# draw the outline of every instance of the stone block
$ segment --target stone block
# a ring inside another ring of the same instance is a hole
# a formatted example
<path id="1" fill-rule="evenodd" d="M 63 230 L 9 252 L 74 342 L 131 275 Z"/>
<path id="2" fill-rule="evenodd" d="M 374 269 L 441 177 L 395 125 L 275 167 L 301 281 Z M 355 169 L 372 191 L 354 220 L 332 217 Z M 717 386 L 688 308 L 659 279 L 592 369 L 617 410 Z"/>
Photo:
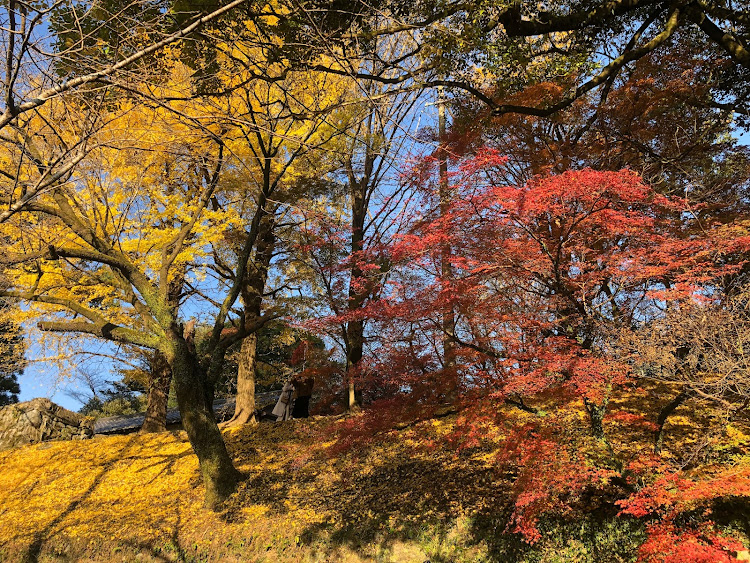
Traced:
<path id="1" fill-rule="evenodd" d="M 56 440 L 85 439 L 93 437 L 93 420 L 89 418 L 65 409 L 45 398 L 38 398 L 24 403 L 20 403 L 0 408 L 0 450 L 38 442 Z"/>

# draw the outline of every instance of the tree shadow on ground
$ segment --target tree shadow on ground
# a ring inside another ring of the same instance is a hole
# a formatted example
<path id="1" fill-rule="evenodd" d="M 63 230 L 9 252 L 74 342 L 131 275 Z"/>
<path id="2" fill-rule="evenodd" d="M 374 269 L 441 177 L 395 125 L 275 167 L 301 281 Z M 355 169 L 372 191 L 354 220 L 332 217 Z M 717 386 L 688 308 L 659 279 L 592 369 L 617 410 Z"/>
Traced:
<path id="1" fill-rule="evenodd" d="M 497 471 L 482 464 L 456 463 L 445 455 L 431 457 L 422 455 L 412 458 L 405 456 L 379 460 L 378 464 L 364 472 L 345 473 L 335 486 L 328 488 L 317 486 L 317 473 L 301 471 L 289 466 L 253 472 L 250 478 L 241 485 L 236 500 L 223 516 L 228 522 L 241 518 L 241 507 L 254 504 L 269 506 L 273 515 L 281 516 L 288 512 L 286 500 L 330 517 L 324 522 L 308 525 L 299 537 L 299 542 L 312 546 L 329 546 L 331 555 L 341 546 L 360 553 L 367 545 L 376 545 L 385 552 L 398 542 L 418 541 L 429 543 L 431 548 L 430 560 L 434 563 L 452 560 L 447 556 L 441 559 L 440 550 L 456 539 L 450 537 L 457 519 L 468 514 L 489 521 L 508 521 L 510 501 L 507 489 L 493 485 L 498 482 Z M 470 537 L 460 539 L 475 544 L 486 540 L 487 527 L 466 530 Z M 311 491 L 298 497 L 293 496 L 293 489 Z M 495 528 L 497 534 L 503 534 L 505 525 Z"/>
<path id="2" fill-rule="evenodd" d="M 102 484 L 115 466 L 129 459 L 153 459 L 153 462 L 139 469 L 139 471 L 144 471 L 149 468 L 160 466 L 159 475 L 171 473 L 176 462 L 181 458 L 191 454 L 190 452 L 168 455 L 155 452 L 144 455 L 131 454 L 132 451 L 137 451 L 141 449 L 141 441 L 138 435 L 134 434 L 116 451 L 115 455 L 109 455 L 110 459 L 95 468 L 97 472 L 90 484 L 61 510 L 41 529 L 34 532 L 28 545 L 19 559 L 25 563 L 35 563 L 39 561 L 49 540 L 67 529 L 67 526 L 60 526 L 65 519 L 87 502 Z M 70 455 L 65 450 L 56 455 L 64 456 Z M 64 560 L 66 558 L 64 553 L 56 553 Z M 176 537 L 178 528 L 174 532 Z"/>
<path id="3" fill-rule="evenodd" d="M 268 507 L 268 518 L 282 520 L 286 517 L 303 527 L 295 541 L 316 551 L 311 556 L 332 561 L 345 548 L 377 560 L 415 560 L 411 557 L 399 557 L 397 551 L 407 544 L 420 550 L 433 563 L 461 560 L 479 560 L 508 562 L 548 561 L 551 553 L 570 553 L 570 560 L 593 561 L 630 561 L 638 543 L 638 525 L 620 522 L 613 514 L 578 515 L 568 520 L 552 520 L 539 523 L 544 536 L 538 545 L 531 546 L 512 530 L 511 522 L 514 505 L 512 490 L 514 475 L 503 473 L 492 462 L 493 450 L 466 448 L 460 452 L 409 445 L 430 438 L 430 424 L 414 429 L 410 437 L 399 435 L 382 448 L 375 442 L 350 453 L 323 453 L 324 447 L 311 455 L 311 430 L 303 426 L 274 427 L 266 434 L 256 437 L 250 432 L 237 435 L 236 459 L 250 467 L 250 478 L 243 483 L 222 516 L 227 522 L 243 522 L 243 508 L 254 505 Z M 276 451 L 267 449 L 269 438 L 277 441 Z M 314 515 L 308 525 L 305 511 Z M 327 436 L 329 443 L 335 432 Z"/>

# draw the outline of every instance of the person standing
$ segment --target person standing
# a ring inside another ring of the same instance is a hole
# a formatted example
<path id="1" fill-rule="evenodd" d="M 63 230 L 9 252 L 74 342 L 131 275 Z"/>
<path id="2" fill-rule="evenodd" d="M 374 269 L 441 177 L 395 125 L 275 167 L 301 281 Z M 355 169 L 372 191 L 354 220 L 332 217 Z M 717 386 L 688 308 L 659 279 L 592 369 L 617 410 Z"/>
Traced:
<path id="1" fill-rule="evenodd" d="M 292 419 L 292 410 L 294 401 L 293 396 L 295 389 L 293 381 L 293 378 L 285 383 L 280 396 L 272 412 L 272 415 L 277 416 L 276 421 L 282 421 Z"/>
<path id="2" fill-rule="evenodd" d="M 298 376 L 293 379 L 295 390 L 295 396 L 294 405 L 292 413 L 292 418 L 309 418 L 309 407 L 314 385 L 314 378 L 309 376 L 305 377 L 300 377 Z"/>

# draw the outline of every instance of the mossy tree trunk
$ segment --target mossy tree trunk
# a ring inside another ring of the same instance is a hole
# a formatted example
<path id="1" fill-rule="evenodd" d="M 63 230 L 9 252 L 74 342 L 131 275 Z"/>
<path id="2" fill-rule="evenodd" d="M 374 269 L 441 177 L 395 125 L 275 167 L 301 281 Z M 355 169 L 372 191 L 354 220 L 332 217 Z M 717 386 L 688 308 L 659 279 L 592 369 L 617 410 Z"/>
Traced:
<path id="1" fill-rule="evenodd" d="M 206 380 L 194 352 L 175 326 L 170 332 L 171 355 L 170 360 L 175 384 L 175 388 L 183 425 L 193 449 L 198 459 L 201 474 L 205 488 L 205 499 L 207 507 L 216 509 L 235 489 L 242 476 L 235 468 L 226 448 L 222 435 L 215 420 L 205 384 Z"/>
<path id="2" fill-rule="evenodd" d="M 159 350 L 154 350 L 149 354 L 150 374 L 147 408 L 144 421 L 141 429 L 141 433 L 162 432 L 166 430 L 166 420 L 168 399 L 172 376 L 172 370 L 164 353 Z M 187 273 L 185 265 L 180 265 L 166 283 L 167 291 L 166 300 L 171 316 L 176 319 Z M 167 223 L 170 227 L 174 226 L 172 220 L 168 218 Z"/>
<path id="3" fill-rule="evenodd" d="M 141 428 L 141 433 L 162 432 L 166 430 L 166 418 L 169 390 L 172 378 L 172 371 L 166 358 L 162 352 L 158 351 L 154 351 L 151 360 L 152 373 L 148 391 L 148 399 L 144 422 Z"/>
<path id="4" fill-rule="evenodd" d="M 233 417 L 222 426 L 228 427 L 246 424 L 252 424 L 256 422 L 255 415 L 255 375 L 257 351 L 257 334 L 253 333 L 243 339 L 240 351 L 238 366 L 237 385 L 235 409 Z"/>

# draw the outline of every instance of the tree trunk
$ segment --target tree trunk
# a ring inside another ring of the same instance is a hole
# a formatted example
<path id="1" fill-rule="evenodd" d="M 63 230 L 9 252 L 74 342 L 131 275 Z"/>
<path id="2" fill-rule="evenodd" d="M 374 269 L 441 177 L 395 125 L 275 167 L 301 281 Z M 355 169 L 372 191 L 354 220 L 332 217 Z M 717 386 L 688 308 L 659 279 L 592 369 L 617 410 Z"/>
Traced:
<path id="1" fill-rule="evenodd" d="M 614 449 L 604 430 L 603 423 L 608 403 L 608 398 L 601 404 L 597 404 L 584 398 L 584 406 L 589 416 L 590 427 L 592 434 L 597 441 L 604 446 L 613 464 L 621 469 L 620 464 L 616 457 Z"/>
<path id="2" fill-rule="evenodd" d="M 682 404 L 689 398 L 689 392 L 682 391 L 661 409 L 657 419 L 658 428 L 655 434 L 654 443 L 654 450 L 656 454 L 660 453 L 663 446 L 664 427 L 670 415 Z"/>
<path id="3" fill-rule="evenodd" d="M 198 458 L 200 470 L 205 489 L 205 502 L 207 507 L 217 510 L 225 499 L 233 493 L 242 476 L 235 468 L 226 448 L 222 435 L 216 423 L 211 407 L 208 402 L 205 390 L 205 380 L 195 355 L 189 348 L 188 342 L 179 334 L 172 334 L 172 351 L 171 364 L 182 422 L 192 447 Z"/>
<path id="4" fill-rule="evenodd" d="M 345 339 L 346 349 L 348 388 L 348 408 L 351 410 L 360 407 L 355 389 L 354 377 L 358 370 L 360 362 L 363 356 L 364 340 L 364 322 L 360 320 L 347 322 Z M 367 200 L 365 196 L 367 185 L 364 178 L 361 182 L 350 181 L 352 193 L 352 223 L 351 248 L 353 254 L 362 252 L 364 248 L 364 229 L 367 206 Z M 362 282 L 365 275 L 356 258 L 352 263 L 350 274 L 350 282 L 348 294 L 348 311 L 356 311 L 361 309 L 370 291 L 362 291 L 355 282 Z"/>
<path id="5" fill-rule="evenodd" d="M 450 404 L 454 404 L 458 398 L 458 386 L 455 342 L 456 324 L 454 310 L 452 304 L 446 304 L 442 314 L 441 320 L 443 352 L 443 380 L 439 386 L 443 399 Z M 445 147 L 446 133 L 445 98 L 442 86 L 439 89 L 438 107 L 439 115 L 439 140 L 440 144 L 438 152 L 439 170 L 439 206 L 441 218 L 446 216 L 450 208 L 451 202 L 451 195 L 449 191 L 448 166 L 448 154 Z M 441 246 L 441 276 L 443 285 L 450 283 L 453 279 L 453 274 L 451 262 L 452 251 L 451 244 L 447 243 Z"/>
<path id="6" fill-rule="evenodd" d="M 350 379 L 348 386 L 348 408 L 351 410 L 355 409 L 357 405 L 355 390 L 355 386 L 353 380 Z"/>
<path id="7" fill-rule="evenodd" d="M 252 323 L 261 316 L 264 291 L 275 246 L 275 207 L 269 207 L 269 213 L 263 220 L 260 227 L 254 263 L 247 265 L 251 270 L 246 273 L 247 283 L 241 291 L 244 308 L 244 320 L 246 324 Z M 227 427 L 256 422 L 255 417 L 255 379 L 258 337 L 256 333 L 252 333 L 243 339 L 240 352 L 237 380 L 237 386 L 235 412 L 232 418 L 221 427 Z"/>
<path id="8" fill-rule="evenodd" d="M 586 399 L 584 399 L 584 405 L 589 416 L 590 429 L 594 437 L 598 439 L 605 439 L 605 435 L 603 427 L 603 421 L 606 411 L 607 404 L 605 403 L 600 405 Z"/>
<path id="9" fill-rule="evenodd" d="M 236 402 L 234 416 L 222 425 L 222 427 L 227 427 L 257 422 L 255 418 L 255 376 L 258 335 L 254 333 L 243 339 L 240 352 L 237 380 Z"/>
<path id="10" fill-rule="evenodd" d="M 356 389 L 354 378 L 357 374 L 360 362 L 363 356 L 364 346 L 364 323 L 361 321 L 351 321 L 346 325 L 347 336 L 346 340 L 347 346 L 347 366 L 348 388 L 348 398 L 347 405 L 350 410 L 355 410 L 361 406 L 361 398 Z"/>
<path id="11" fill-rule="evenodd" d="M 151 361 L 152 367 L 151 379 L 149 384 L 147 410 L 146 411 L 144 422 L 141 428 L 141 433 L 162 432 L 166 430 L 166 416 L 169 390 L 172 377 L 172 372 L 165 356 L 160 351 L 155 351 Z"/>
<path id="12" fill-rule="evenodd" d="M 161 351 L 154 350 L 149 359 L 150 365 L 150 376 L 147 407 L 144 422 L 141 428 L 141 433 L 160 432 L 166 431 L 166 421 L 168 398 L 172 375 L 172 370 L 166 357 Z M 168 281 L 167 292 L 167 301 L 172 312 L 176 317 L 184 284 L 187 267 L 183 265 L 174 272 L 174 277 Z M 190 343 L 195 336 L 191 332 L 189 337 Z M 196 321 L 190 321 L 188 324 L 194 327 Z M 174 226 L 170 219 L 167 225 Z"/>

